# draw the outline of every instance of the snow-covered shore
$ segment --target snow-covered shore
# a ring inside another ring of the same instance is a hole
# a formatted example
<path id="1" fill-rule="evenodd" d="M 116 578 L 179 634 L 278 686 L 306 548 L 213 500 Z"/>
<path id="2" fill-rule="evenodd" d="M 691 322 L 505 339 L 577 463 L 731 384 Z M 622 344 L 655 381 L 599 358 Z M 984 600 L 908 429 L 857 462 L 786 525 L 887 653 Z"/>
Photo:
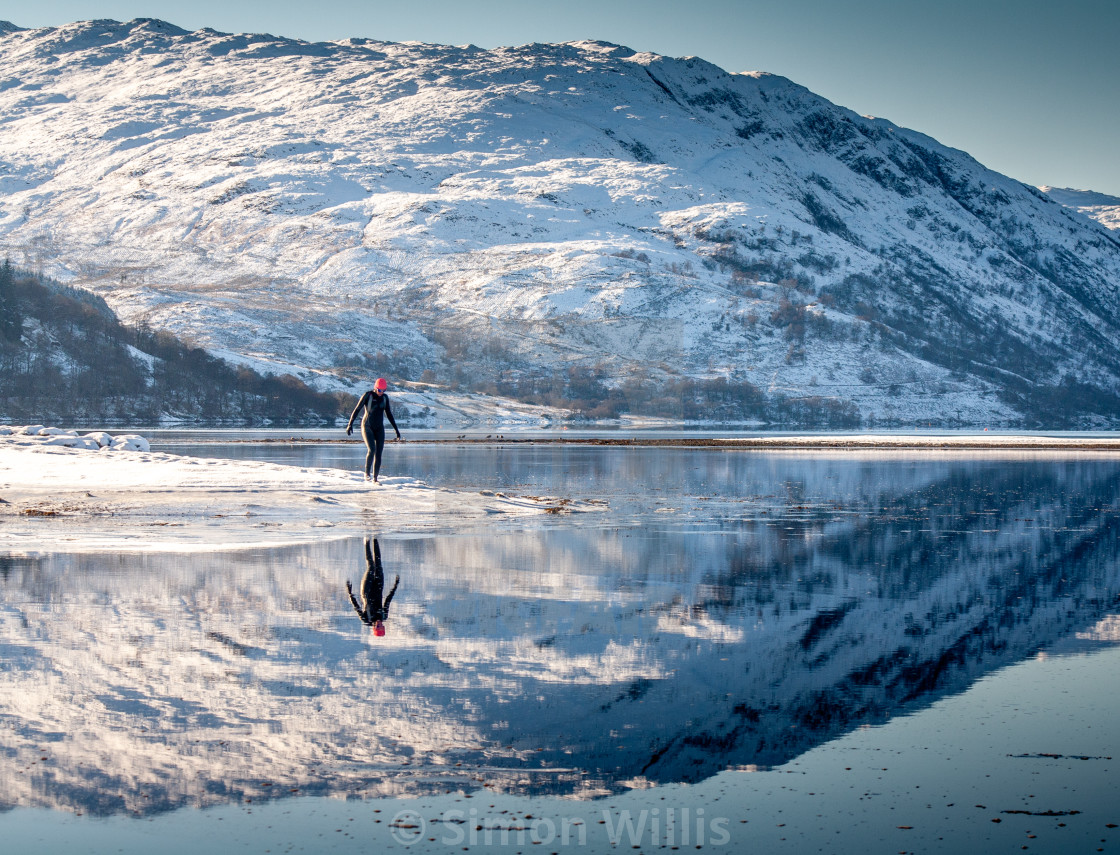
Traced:
<path id="1" fill-rule="evenodd" d="M 147 551 L 245 547 L 329 539 L 366 532 L 371 524 L 413 529 L 493 520 L 510 516 L 574 510 L 579 506 L 566 500 L 444 490 L 407 477 L 384 478 L 379 486 L 365 482 L 360 473 L 257 462 L 197 458 L 151 452 L 145 438 L 134 435 L 78 434 L 39 426 L 0 429 L 0 550 L 21 553 L 108 550 Z"/>

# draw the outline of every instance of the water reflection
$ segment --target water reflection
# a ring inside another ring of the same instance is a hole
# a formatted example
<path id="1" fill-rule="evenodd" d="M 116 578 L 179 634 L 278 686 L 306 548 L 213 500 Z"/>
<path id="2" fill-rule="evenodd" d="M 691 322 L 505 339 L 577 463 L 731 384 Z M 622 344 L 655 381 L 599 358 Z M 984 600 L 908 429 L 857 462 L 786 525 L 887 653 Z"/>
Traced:
<path id="1" fill-rule="evenodd" d="M 1097 644 L 1113 637 L 1108 617 L 1120 607 L 1120 499 L 1116 465 L 1100 461 L 910 461 L 906 463 L 773 456 L 722 464 L 710 454 L 694 460 L 707 487 L 672 499 L 672 507 L 709 506 L 705 525 L 667 524 L 655 508 L 639 524 L 407 538 L 397 536 L 231 554 L 7 557 L 0 564 L 0 748 L 10 760 L 0 771 L 0 803 L 50 806 L 97 813 L 134 812 L 299 794 L 383 795 L 477 789 L 590 796 L 657 782 L 701 780 L 722 769 L 776 766 L 852 728 L 918 709 L 994 670 L 1079 633 Z M 385 646 L 350 614 L 384 620 L 393 599 L 393 645 Z M 382 556 L 389 567 L 408 567 L 408 585 L 386 597 Z M 365 565 L 361 600 L 339 601 L 351 568 Z"/>
<path id="2" fill-rule="evenodd" d="M 373 628 L 375 636 L 385 636 L 384 622 L 388 616 L 390 604 L 400 582 L 399 574 L 395 578 L 394 583 L 387 596 L 383 597 L 384 589 L 384 575 L 379 545 L 377 540 L 373 538 L 371 554 L 371 540 L 367 537 L 364 542 L 366 562 L 366 568 L 361 585 L 361 605 L 353 594 L 351 582 L 347 580 L 346 587 L 350 602 L 363 623 Z"/>

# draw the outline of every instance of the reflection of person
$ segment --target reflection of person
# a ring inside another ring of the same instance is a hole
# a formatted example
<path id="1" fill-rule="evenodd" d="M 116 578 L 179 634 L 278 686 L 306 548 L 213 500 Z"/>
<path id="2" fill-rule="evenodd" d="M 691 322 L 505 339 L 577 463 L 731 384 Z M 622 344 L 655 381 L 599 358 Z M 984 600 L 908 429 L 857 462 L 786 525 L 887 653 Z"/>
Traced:
<path id="1" fill-rule="evenodd" d="M 384 578 L 378 541 L 374 539 L 371 553 L 370 538 L 365 538 L 365 551 L 367 568 L 362 580 L 361 587 L 362 602 L 360 606 L 353 594 L 351 584 L 348 579 L 346 585 L 350 601 L 361 620 L 374 629 L 375 636 L 385 635 L 384 621 L 388 616 L 390 603 L 397 589 L 400 579 L 398 574 L 389 593 L 382 601 Z"/>
<path id="2" fill-rule="evenodd" d="M 370 481 L 372 464 L 372 480 L 377 484 L 385 438 L 385 430 L 383 417 L 387 416 L 395 431 L 397 440 L 401 440 L 401 435 L 391 411 L 388 396 L 384 393 L 388 383 L 385 378 L 378 378 L 372 389 L 365 392 L 351 414 L 346 430 L 347 436 L 352 433 L 353 423 L 360 410 L 365 409 L 361 424 L 363 438 L 367 448 L 365 463 L 365 479 Z"/>

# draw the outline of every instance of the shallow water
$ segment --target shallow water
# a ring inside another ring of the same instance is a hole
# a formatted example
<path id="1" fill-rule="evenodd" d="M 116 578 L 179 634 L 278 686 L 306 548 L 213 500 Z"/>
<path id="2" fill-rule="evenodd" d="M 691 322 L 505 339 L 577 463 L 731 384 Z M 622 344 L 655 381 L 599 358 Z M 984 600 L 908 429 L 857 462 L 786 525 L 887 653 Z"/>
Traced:
<path id="1" fill-rule="evenodd" d="M 401 576 L 380 637 L 361 621 L 346 596 L 348 579 L 358 593 L 367 568 L 362 539 L 232 553 L 0 557 L 0 738 L 6 761 L 0 772 L 0 832 L 16 851 L 196 851 L 203 840 L 237 851 L 317 851 L 368 846 L 417 850 L 586 851 L 712 848 L 727 851 L 981 851 L 1109 848 L 1119 816 L 1112 753 L 1120 735 L 1110 691 L 1120 675 L 1120 465 L 1103 455 L 761 452 L 642 448 L 437 446 L 390 444 L 386 470 L 461 489 L 533 491 L 609 502 L 601 513 L 549 517 L 509 530 L 405 534 L 372 530 L 383 564 L 382 598 Z M 361 464 L 361 446 L 210 445 L 167 449 L 350 468 Z"/>

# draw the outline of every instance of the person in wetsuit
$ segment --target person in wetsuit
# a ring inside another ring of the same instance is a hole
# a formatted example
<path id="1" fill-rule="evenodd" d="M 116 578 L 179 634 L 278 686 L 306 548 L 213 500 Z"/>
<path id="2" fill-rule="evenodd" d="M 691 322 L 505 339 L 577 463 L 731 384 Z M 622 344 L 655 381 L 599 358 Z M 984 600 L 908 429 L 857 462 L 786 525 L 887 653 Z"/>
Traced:
<path id="1" fill-rule="evenodd" d="M 378 378 L 372 389 L 364 393 L 351 415 L 346 430 L 347 436 L 352 433 L 353 423 L 360 410 L 365 409 L 361 424 L 363 438 L 367 448 L 365 463 L 365 479 L 370 481 L 372 468 L 372 481 L 379 484 L 378 478 L 385 439 L 384 415 L 393 427 L 398 441 L 402 438 L 391 411 L 388 396 L 384 393 L 388 383 L 385 378 Z"/>
<path id="2" fill-rule="evenodd" d="M 367 568 L 361 584 L 362 603 L 359 604 L 352 591 L 352 584 L 347 579 L 346 586 L 350 601 L 362 622 L 373 628 L 376 636 L 385 635 L 384 621 L 388 616 L 390 604 L 399 584 L 400 576 L 396 576 L 393 586 L 388 595 L 382 600 L 384 577 L 378 541 L 373 539 L 372 555 L 370 539 L 365 538 L 365 551 Z"/>

